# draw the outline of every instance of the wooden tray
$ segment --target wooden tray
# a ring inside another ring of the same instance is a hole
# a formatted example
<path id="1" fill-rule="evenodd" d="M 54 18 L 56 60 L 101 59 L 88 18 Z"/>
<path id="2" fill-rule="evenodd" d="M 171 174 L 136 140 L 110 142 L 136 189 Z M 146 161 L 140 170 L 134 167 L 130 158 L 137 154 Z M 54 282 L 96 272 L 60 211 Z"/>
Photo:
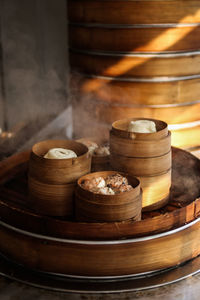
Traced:
<path id="1" fill-rule="evenodd" d="M 163 232 L 180 226 L 193 220 L 200 215 L 200 199 L 196 199 L 200 196 L 200 160 L 185 151 L 176 148 L 172 148 L 173 163 L 172 168 L 172 178 L 171 199 L 168 205 L 159 210 L 143 213 L 142 217 L 142 221 L 138 222 L 98 223 L 79 223 L 72 220 L 65 220 L 61 218 L 46 217 L 35 213 L 28 208 L 27 195 L 28 195 L 27 184 L 27 177 L 26 173 L 30 151 L 17 154 L 0 163 L 0 210 L 1 220 L 19 228 L 38 233 L 64 238 L 103 240 L 108 239 L 116 239 L 143 236 L 151 234 Z"/>
<path id="2" fill-rule="evenodd" d="M 154 273 L 150 275 L 142 276 L 135 276 L 120 280 L 117 281 L 112 279 L 100 280 L 92 280 L 76 278 L 72 278 L 68 276 L 60 276 L 47 274 L 31 270 L 7 260 L 4 256 L 0 255 L 0 275 L 13 280 L 39 288 L 55 291 L 79 293 L 96 294 L 118 293 L 134 291 L 139 291 L 148 289 L 161 287 L 168 284 L 174 283 L 191 276 L 198 274 L 200 270 L 200 256 L 176 267 L 170 268 L 164 271 Z"/>
<path id="3" fill-rule="evenodd" d="M 200 194 L 200 161 L 190 154 L 182 150 L 173 148 L 173 165 L 171 199 L 166 207 L 152 213 L 143 213 L 143 220 L 138 222 L 98 223 L 79 223 L 72 220 L 64 220 L 35 214 L 27 208 L 27 184 L 26 177 L 27 163 L 30 152 L 17 154 L 1 163 L 0 168 L 1 195 L 0 204 L 0 212 L 1 218 L 0 229 L 1 235 L 0 246 L 1 252 L 11 259 L 30 268 L 46 272 L 96 278 L 118 277 L 155 271 L 173 266 L 197 256 L 200 252 L 200 221 L 198 217 L 200 213 L 200 202 L 197 198 Z"/>

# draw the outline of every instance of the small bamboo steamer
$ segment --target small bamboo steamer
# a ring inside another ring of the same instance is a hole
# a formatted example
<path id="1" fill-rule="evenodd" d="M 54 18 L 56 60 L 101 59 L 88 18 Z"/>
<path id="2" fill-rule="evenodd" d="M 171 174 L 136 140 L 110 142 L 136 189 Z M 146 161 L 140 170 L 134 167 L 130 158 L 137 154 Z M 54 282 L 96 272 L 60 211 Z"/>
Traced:
<path id="1" fill-rule="evenodd" d="M 82 176 L 90 172 L 91 166 L 91 158 L 88 152 L 88 148 L 84 144 L 69 140 L 46 140 L 34 145 L 30 156 L 28 177 L 29 193 L 30 204 L 33 209 L 41 214 L 53 216 L 73 216 L 74 212 L 74 192 L 77 179 Z M 77 158 L 61 159 L 47 159 L 43 157 L 51 148 L 61 148 L 73 150 L 77 154 Z"/>
<path id="2" fill-rule="evenodd" d="M 74 182 L 81 176 L 89 172 L 90 172 L 90 168 L 91 160 L 89 157 L 88 148 L 84 145 L 75 141 L 69 140 L 48 140 L 37 143 L 33 146 L 30 158 L 29 170 L 29 174 L 33 177 L 45 183 L 50 184 L 64 184 Z M 73 150 L 77 154 L 77 158 L 63 159 L 45 159 L 44 156 L 51 148 L 61 148 Z"/>
<path id="3" fill-rule="evenodd" d="M 93 153 L 91 154 L 92 158 L 91 167 L 91 171 L 94 172 L 101 171 L 110 170 L 110 155 L 97 155 Z M 85 145 L 89 148 L 92 144 L 96 144 L 98 146 L 99 144 L 102 144 L 102 142 L 100 143 L 100 141 L 92 137 L 90 138 L 82 138 L 77 140 L 77 142 L 83 143 Z M 105 144 L 105 141 L 104 142 Z"/>
<path id="4" fill-rule="evenodd" d="M 163 206 L 168 202 L 171 183 L 171 133 L 168 131 L 167 124 L 163 121 L 145 118 L 132 118 L 115 121 L 112 125 L 112 129 L 110 132 L 110 164 L 113 169 L 126 172 L 131 175 L 139 178 L 143 192 L 142 206 L 143 210 L 151 210 L 159 208 Z M 155 122 L 157 131 L 154 133 L 141 133 L 129 132 L 127 131 L 129 122 L 137 120 L 149 120 Z"/>
<path id="5" fill-rule="evenodd" d="M 140 184 L 139 180 L 136 178 L 123 173 L 115 172 L 117 171 L 102 171 L 88 174 L 79 178 L 78 183 L 75 194 L 76 218 L 78 221 L 95 222 L 106 222 L 121 221 L 129 219 L 140 220 L 141 216 L 142 200 Z M 124 192 L 119 194 L 111 195 L 107 195 L 97 194 L 90 191 L 84 189 L 80 184 L 85 180 L 100 177 L 100 176 L 104 178 L 115 174 L 120 174 L 128 179 L 128 181 L 134 188 L 130 191 Z"/>
<path id="6" fill-rule="evenodd" d="M 112 131 L 116 136 L 133 140 L 140 140 L 144 141 L 148 140 L 152 141 L 153 140 L 159 140 L 167 136 L 168 136 L 169 131 L 168 133 L 167 123 L 163 121 L 155 119 L 147 118 L 126 118 L 128 119 L 123 119 L 113 122 L 112 127 Z M 135 121 L 138 120 L 147 120 L 155 122 L 156 126 L 156 132 L 146 134 L 146 133 L 129 132 L 127 131 L 129 122 L 131 121 Z"/>

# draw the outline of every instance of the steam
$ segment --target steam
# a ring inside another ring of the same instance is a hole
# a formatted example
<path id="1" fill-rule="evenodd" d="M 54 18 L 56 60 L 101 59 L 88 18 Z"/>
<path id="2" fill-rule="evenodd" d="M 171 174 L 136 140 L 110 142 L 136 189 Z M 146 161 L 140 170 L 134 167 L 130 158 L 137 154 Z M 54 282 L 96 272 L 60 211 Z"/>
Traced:
<path id="1" fill-rule="evenodd" d="M 106 123 L 100 120 L 98 109 L 99 100 L 94 92 L 88 92 L 84 93 L 81 89 L 81 87 L 85 79 L 79 73 L 73 72 L 71 77 L 70 84 L 70 97 L 73 108 L 73 121 L 74 137 L 75 139 L 82 138 L 89 138 L 95 141 L 99 144 L 103 144 L 108 141 L 109 135 L 109 129 L 111 128 L 111 124 Z"/>

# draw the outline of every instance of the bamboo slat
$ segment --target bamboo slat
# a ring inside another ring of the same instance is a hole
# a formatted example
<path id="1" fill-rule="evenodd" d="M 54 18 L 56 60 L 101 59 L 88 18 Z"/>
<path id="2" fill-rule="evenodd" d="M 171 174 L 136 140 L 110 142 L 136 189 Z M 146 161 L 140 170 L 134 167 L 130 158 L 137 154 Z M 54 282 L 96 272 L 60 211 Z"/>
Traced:
<path id="1" fill-rule="evenodd" d="M 110 53 L 79 50 L 79 51 L 71 49 L 70 52 L 70 61 L 73 66 L 73 68 L 86 75 L 90 75 L 113 77 L 122 77 L 141 78 L 146 77 L 148 78 L 164 76 L 171 76 L 173 77 L 198 75 L 200 72 L 200 54 L 198 51 L 190 52 L 167 54 L 169 55 L 159 53 L 149 54 L 139 54 L 135 53 L 119 54 L 114 52 Z"/>
<path id="2" fill-rule="evenodd" d="M 157 0 L 143 1 L 134 0 L 130 1 L 116 1 L 108 0 L 104 1 L 98 0 L 92 1 L 94 0 L 75 0 L 77 1 L 70 0 L 68 3 L 68 10 L 71 23 L 72 22 L 87 22 L 113 24 L 147 24 L 151 23 L 155 24 L 170 23 L 199 23 L 200 21 L 199 0 L 193 0 L 187 1 L 185 0 L 173 0 L 169 1 Z M 105 6 L 106 8 L 106 14 L 105 11 Z"/>
<path id="3" fill-rule="evenodd" d="M 125 52 L 129 51 L 134 52 L 158 52 L 165 51 L 163 52 L 180 51 L 193 51 L 200 48 L 200 40 L 199 42 L 200 29 L 200 25 L 193 26 L 188 24 L 188 25 L 181 27 L 173 26 L 159 27 L 159 25 L 146 27 L 120 28 L 117 27 L 111 28 L 105 26 L 95 26 L 95 24 L 83 26 L 85 24 L 75 25 L 71 24 L 69 27 L 69 35 L 70 47 L 77 49 L 92 50 Z"/>
<path id="4" fill-rule="evenodd" d="M 95 78 L 85 78 L 79 82 L 81 94 L 87 99 L 87 94 L 92 94 L 94 99 L 99 99 L 99 106 L 102 101 L 112 105 L 118 106 L 127 105 L 134 105 L 138 106 L 142 105 L 144 110 L 150 106 L 159 107 L 165 106 L 170 109 L 170 106 L 174 106 L 178 113 L 179 106 L 185 106 L 183 110 L 187 111 L 188 106 L 196 103 L 198 105 L 200 98 L 199 83 L 200 85 L 200 78 L 193 78 L 185 80 L 184 78 L 178 78 L 175 80 L 168 78 L 151 78 L 149 82 L 148 79 L 145 83 L 145 78 L 141 79 L 133 78 L 119 78 L 99 77 Z M 192 122 L 192 115 L 191 120 Z"/>

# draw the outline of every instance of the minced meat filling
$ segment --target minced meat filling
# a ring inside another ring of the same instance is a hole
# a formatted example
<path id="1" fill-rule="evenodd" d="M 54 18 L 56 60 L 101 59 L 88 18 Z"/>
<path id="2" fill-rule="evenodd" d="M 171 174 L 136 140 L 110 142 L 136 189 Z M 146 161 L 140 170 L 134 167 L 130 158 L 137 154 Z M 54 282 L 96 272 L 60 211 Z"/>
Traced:
<path id="1" fill-rule="evenodd" d="M 107 176 L 106 178 L 100 177 L 93 178 L 89 180 L 90 179 L 85 180 L 80 184 L 83 188 L 92 192 L 107 195 L 112 195 L 117 194 L 129 191 L 134 188 L 129 184 L 127 178 L 119 174 L 114 174 L 116 175 Z"/>

